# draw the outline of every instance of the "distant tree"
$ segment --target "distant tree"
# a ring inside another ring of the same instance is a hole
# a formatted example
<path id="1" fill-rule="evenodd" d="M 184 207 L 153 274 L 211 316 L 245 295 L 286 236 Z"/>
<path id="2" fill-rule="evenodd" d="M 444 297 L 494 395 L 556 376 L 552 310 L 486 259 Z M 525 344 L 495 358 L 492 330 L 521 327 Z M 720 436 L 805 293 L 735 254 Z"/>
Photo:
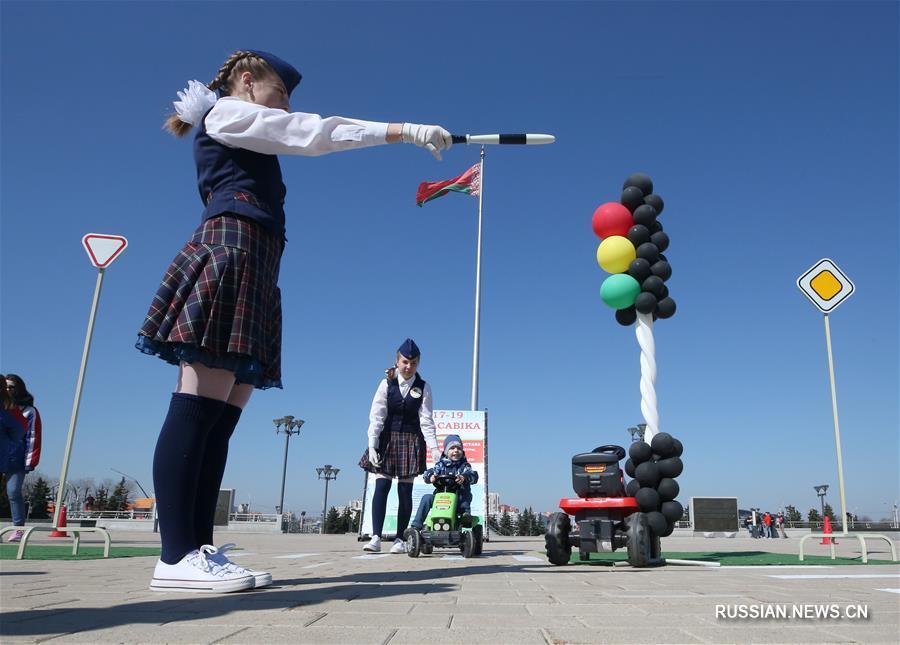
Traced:
<path id="1" fill-rule="evenodd" d="M 538 513 L 533 513 L 532 518 L 532 525 L 530 535 L 534 536 L 541 535 L 545 534 L 545 528 L 542 514 Z"/>
<path id="2" fill-rule="evenodd" d="M 340 515 L 335 507 L 331 507 L 326 514 L 325 522 L 324 533 L 337 533 L 340 527 Z"/>
<path id="3" fill-rule="evenodd" d="M 826 503 L 824 506 L 824 516 L 829 518 L 833 523 L 836 518 L 832 508 L 830 504 Z"/>
<path id="4" fill-rule="evenodd" d="M 508 536 L 513 534 L 513 523 L 508 511 L 504 511 L 500 519 L 498 529 L 498 533 L 501 535 Z"/>
<path id="5" fill-rule="evenodd" d="M 798 522 L 802 521 L 802 514 L 792 505 L 787 505 L 785 508 L 785 519 L 789 522 Z"/>
<path id="6" fill-rule="evenodd" d="M 350 532 L 351 528 L 351 515 L 349 506 L 346 506 L 343 512 L 340 516 L 339 523 L 339 533 L 345 533 Z"/>
<path id="7" fill-rule="evenodd" d="M 111 510 L 109 508 L 110 495 L 108 487 L 102 483 L 96 489 L 94 495 L 94 510 L 99 511 Z"/>
<path id="8" fill-rule="evenodd" d="M 488 528 L 498 534 L 500 534 L 500 529 L 498 520 L 496 515 L 488 515 L 487 522 Z"/>
<path id="9" fill-rule="evenodd" d="M 530 508 L 526 508 L 520 513 L 515 526 L 515 535 L 521 536 L 525 536 L 530 534 L 532 515 Z"/>
<path id="10" fill-rule="evenodd" d="M 107 501 L 107 506 L 106 510 L 115 511 L 123 511 L 127 509 L 129 492 L 125 477 L 123 477 L 116 485 L 109 497 Z"/>
<path id="11" fill-rule="evenodd" d="M 360 527 L 361 514 L 358 510 L 352 513 L 350 528 L 350 532 L 355 533 L 359 533 Z"/>
<path id="12" fill-rule="evenodd" d="M 30 517 L 33 519 L 49 519 L 49 514 L 46 508 L 51 497 L 51 492 L 49 484 L 42 477 L 38 477 L 32 486 L 27 498 L 30 510 Z"/>
<path id="13" fill-rule="evenodd" d="M 810 508 L 808 514 L 808 522 L 818 522 L 822 521 L 822 517 L 819 513 L 819 511 L 813 508 Z"/>

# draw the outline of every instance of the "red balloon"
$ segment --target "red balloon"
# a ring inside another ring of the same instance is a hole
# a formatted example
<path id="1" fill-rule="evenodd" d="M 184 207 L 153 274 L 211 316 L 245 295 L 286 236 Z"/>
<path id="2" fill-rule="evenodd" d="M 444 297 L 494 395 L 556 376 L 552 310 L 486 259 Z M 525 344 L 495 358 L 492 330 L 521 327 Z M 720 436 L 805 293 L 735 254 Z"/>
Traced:
<path id="1" fill-rule="evenodd" d="M 608 202 L 599 206 L 595 211 L 592 218 L 592 228 L 595 234 L 602 239 L 612 236 L 626 236 L 628 231 L 634 224 L 632 216 L 629 210 L 623 205 L 617 202 Z"/>

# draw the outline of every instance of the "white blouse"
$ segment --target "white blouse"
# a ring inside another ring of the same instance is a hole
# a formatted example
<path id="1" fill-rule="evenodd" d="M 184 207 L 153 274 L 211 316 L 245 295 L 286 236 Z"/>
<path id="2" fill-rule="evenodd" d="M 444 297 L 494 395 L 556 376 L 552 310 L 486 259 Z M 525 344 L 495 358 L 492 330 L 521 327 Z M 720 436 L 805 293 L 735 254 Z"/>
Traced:
<path id="1" fill-rule="evenodd" d="M 368 446 L 377 447 L 380 434 L 387 416 L 387 399 L 388 383 L 387 379 L 382 379 L 375 393 L 370 410 L 368 433 Z M 419 419 L 421 430 L 428 448 L 434 450 L 438 448 L 432 409 L 432 393 L 429 383 L 426 382 L 422 394 L 422 401 L 419 411 Z M 415 379 L 415 375 L 409 379 L 404 379 L 398 372 L 396 376 L 399 384 L 401 396 L 406 396 Z"/>
<path id="2" fill-rule="evenodd" d="M 336 116 L 324 118 L 317 114 L 298 112 L 290 112 L 253 103 L 231 96 L 220 98 L 205 118 L 206 132 L 212 139 L 228 147 L 246 149 L 258 153 L 274 155 L 285 154 L 314 156 L 345 150 L 385 144 L 388 124 Z"/>

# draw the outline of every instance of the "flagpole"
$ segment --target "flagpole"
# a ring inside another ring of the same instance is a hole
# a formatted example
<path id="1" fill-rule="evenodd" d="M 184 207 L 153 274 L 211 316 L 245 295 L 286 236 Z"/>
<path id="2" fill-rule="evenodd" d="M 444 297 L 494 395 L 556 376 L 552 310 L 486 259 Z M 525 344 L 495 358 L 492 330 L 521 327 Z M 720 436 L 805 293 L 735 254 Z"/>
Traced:
<path id="1" fill-rule="evenodd" d="M 482 144 L 480 155 L 479 182 L 478 220 L 476 266 L 474 335 L 473 342 L 472 385 L 470 410 L 474 411 L 478 409 L 479 346 L 480 334 L 481 271 L 482 233 L 482 212 L 484 188 L 484 170 L 485 148 Z"/>

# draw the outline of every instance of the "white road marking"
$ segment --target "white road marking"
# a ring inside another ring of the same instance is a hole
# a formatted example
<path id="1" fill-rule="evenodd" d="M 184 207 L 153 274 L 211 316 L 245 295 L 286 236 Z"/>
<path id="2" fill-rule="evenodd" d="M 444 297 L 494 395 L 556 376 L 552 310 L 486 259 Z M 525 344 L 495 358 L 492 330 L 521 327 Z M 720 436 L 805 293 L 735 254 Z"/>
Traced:
<path id="1" fill-rule="evenodd" d="M 880 588 L 875 590 L 886 592 L 900 594 L 900 588 Z"/>
<path id="2" fill-rule="evenodd" d="M 515 560 L 527 562 L 541 562 L 545 559 L 539 557 L 523 555 L 516 555 L 512 556 Z"/>
<path id="3" fill-rule="evenodd" d="M 834 567 L 827 565 L 731 565 L 729 566 L 722 566 L 721 569 L 755 569 L 759 570 L 782 569 L 830 569 Z"/>
<path id="4" fill-rule="evenodd" d="M 303 569 L 310 569 L 330 564 L 333 562 L 325 562 L 321 563 L 316 563 L 308 565 L 301 567 Z"/>
<path id="5" fill-rule="evenodd" d="M 445 555 L 440 559 L 445 560 L 461 560 L 465 559 L 463 556 L 459 555 Z"/>
<path id="6" fill-rule="evenodd" d="M 353 559 L 376 559 L 384 557 L 388 557 L 392 554 L 388 553 L 373 553 L 357 556 L 353 556 Z"/>
<path id="7" fill-rule="evenodd" d="M 244 557 L 253 555 L 257 555 L 256 553 L 252 552 L 237 552 L 233 553 L 229 553 L 227 558 L 231 559 L 239 557 Z"/>
<path id="8" fill-rule="evenodd" d="M 894 574 L 834 574 L 812 575 L 771 575 L 767 577 L 783 579 L 861 579 L 884 578 L 900 578 L 900 573 Z"/>
<path id="9" fill-rule="evenodd" d="M 308 557 L 318 555 L 317 553 L 298 553 L 296 554 L 288 554 L 284 555 L 272 556 L 276 559 L 296 559 Z"/>

